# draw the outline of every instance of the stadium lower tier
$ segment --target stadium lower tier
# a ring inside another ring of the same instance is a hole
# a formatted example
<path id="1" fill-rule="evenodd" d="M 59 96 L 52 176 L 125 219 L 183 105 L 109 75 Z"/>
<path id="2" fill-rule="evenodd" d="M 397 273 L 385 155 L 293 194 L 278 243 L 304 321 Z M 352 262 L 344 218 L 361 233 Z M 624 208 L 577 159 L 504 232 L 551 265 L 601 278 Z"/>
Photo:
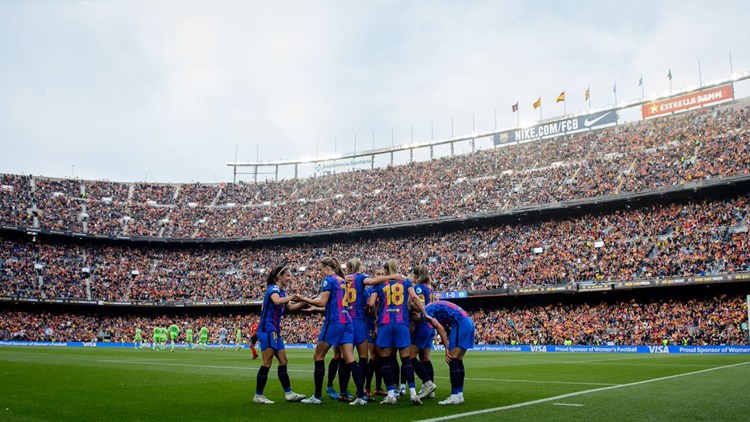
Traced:
<path id="1" fill-rule="evenodd" d="M 429 269 L 436 291 L 480 291 L 504 288 L 570 284 L 585 281 L 615 281 L 737 273 L 750 270 L 747 218 L 750 205 L 746 194 L 725 199 L 653 205 L 637 209 L 626 209 L 544 221 L 505 224 L 460 230 L 354 240 L 301 243 L 294 246 L 267 246 L 170 248 L 165 246 L 110 246 L 67 239 L 32 239 L 26 235 L 0 239 L 0 296 L 17 298 L 121 301 L 133 303 L 216 302 L 257 300 L 264 295 L 266 271 L 281 263 L 289 266 L 295 278 L 287 291 L 310 296 L 319 289 L 318 262 L 324 256 L 336 257 L 342 262 L 357 256 L 366 264 L 366 272 L 372 272 L 388 259 L 396 259 L 406 274 L 413 265 L 424 264 Z"/>
<path id="2" fill-rule="evenodd" d="M 478 309 L 469 312 L 476 325 L 476 344 L 563 344 L 568 341 L 574 344 L 661 345 L 665 339 L 669 344 L 708 345 L 737 345 L 748 344 L 747 329 L 747 305 L 743 295 L 734 293 L 718 293 L 710 296 L 666 299 L 631 298 L 626 300 L 592 301 L 574 303 L 534 304 L 519 305 L 495 309 Z M 141 329 L 143 341 L 150 342 L 154 327 L 167 327 L 174 323 L 181 327 L 178 342 L 186 342 L 185 330 L 192 329 L 196 334 L 201 327 L 208 327 L 210 343 L 219 342 L 219 330 L 223 327 L 228 331 L 226 343 L 234 343 L 236 330 L 241 328 L 244 342 L 250 341 L 249 328 L 258 318 L 258 314 L 160 315 L 110 315 L 103 313 L 33 312 L 23 310 L 5 310 L 0 315 L 0 340 L 33 341 L 97 341 L 130 342 L 134 340 L 136 327 Z M 286 343 L 315 343 L 324 318 L 318 313 L 300 313 L 283 316 L 281 334 Z"/>

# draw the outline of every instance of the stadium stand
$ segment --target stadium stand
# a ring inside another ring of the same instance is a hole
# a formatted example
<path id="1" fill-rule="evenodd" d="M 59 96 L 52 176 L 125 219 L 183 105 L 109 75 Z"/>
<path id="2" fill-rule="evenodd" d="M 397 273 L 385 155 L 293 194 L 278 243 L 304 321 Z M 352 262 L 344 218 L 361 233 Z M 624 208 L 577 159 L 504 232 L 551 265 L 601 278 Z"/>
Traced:
<path id="1" fill-rule="evenodd" d="M 388 258 L 396 258 L 406 270 L 419 262 L 428 266 L 438 292 L 507 293 L 512 289 L 603 284 L 682 277 L 712 277 L 750 272 L 747 222 L 750 196 L 747 186 L 726 193 L 710 183 L 730 179 L 750 180 L 749 107 L 729 107 L 696 111 L 557 138 L 392 167 L 309 178 L 258 183 L 218 184 L 121 183 L 0 174 L 0 263 L 0 297 L 3 303 L 61 301 L 111 302 L 165 309 L 175 305 L 216 307 L 244 303 L 241 313 L 179 316 L 189 326 L 209 325 L 213 336 L 220 326 L 248 326 L 264 290 L 265 271 L 283 261 L 291 266 L 296 279 L 289 291 L 308 294 L 317 291 L 317 262 L 322 256 L 361 257 L 369 272 Z M 738 327 L 746 306 L 737 294 L 726 296 L 577 303 L 523 304 L 472 311 L 478 327 L 478 342 L 492 344 L 572 341 L 576 344 L 690 342 L 697 344 L 741 344 L 745 335 Z M 55 340 L 129 340 L 134 326 L 167 325 L 175 316 L 97 313 L 3 308 L 0 321 L 0 339 L 39 340 L 45 336 L 40 327 L 55 326 Z M 551 204 L 586 198 L 604 202 L 624 193 L 637 193 L 651 200 L 553 215 L 543 212 Z M 321 318 L 316 314 L 288 318 L 287 342 L 313 342 Z M 668 188 L 697 189 L 705 185 L 712 195 L 661 198 Z M 403 232 L 378 231 L 381 226 L 432 221 L 432 226 Z M 494 221 L 493 213 L 524 209 L 536 216 Z M 475 215 L 474 225 L 445 225 L 445 216 L 460 219 Z M 91 235 L 135 237 L 138 243 L 114 238 L 103 241 Z M 371 231 L 344 236 L 351 228 L 374 227 Z M 192 244 L 179 244 L 180 239 L 198 240 Z"/>
<path id="2" fill-rule="evenodd" d="M 741 325 L 747 316 L 742 296 L 735 295 L 720 295 L 699 299 L 636 300 L 577 304 L 556 304 L 541 306 L 523 306 L 470 312 L 476 326 L 478 344 L 511 344 L 512 339 L 518 344 L 562 344 L 567 340 L 583 345 L 611 344 L 615 345 L 660 344 L 665 340 L 672 344 L 711 345 L 723 344 L 732 345 L 745 344 L 745 338 Z M 33 341 L 98 341 L 131 342 L 136 327 L 143 328 L 146 340 L 155 326 L 165 327 L 176 321 L 185 328 L 209 327 L 210 342 L 217 342 L 219 328 L 224 327 L 232 331 L 237 328 L 247 329 L 257 315 L 205 315 L 197 316 L 175 315 L 114 315 L 91 313 L 5 311 L 0 314 L 0 340 Z M 285 343 L 315 343 L 322 320 L 321 314 L 292 314 L 282 319 Z M 46 328 L 52 328 L 52 334 L 45 334 Z"/>
<path id="3" fill-rule="evenodd" d="M 192 184 L 121 183 L 54 179 L 27 176 L 3 175 L 0 199 L 0 222 L 31 228 L 37 215 L 39 228 L 94 234 L 178 238 L 241 238 L 359 227 L 484 213 L 571 200 L 658 189 L 726 177 L 747 175 L 750 168 L 750 145 L 747 141 L 750 108 L 725 107 L 718 109 L 704 109 L 670 117 L 631 123 L 574 135 L 398 166 L 318 177 L 257 183 L 208 185 Z"/>

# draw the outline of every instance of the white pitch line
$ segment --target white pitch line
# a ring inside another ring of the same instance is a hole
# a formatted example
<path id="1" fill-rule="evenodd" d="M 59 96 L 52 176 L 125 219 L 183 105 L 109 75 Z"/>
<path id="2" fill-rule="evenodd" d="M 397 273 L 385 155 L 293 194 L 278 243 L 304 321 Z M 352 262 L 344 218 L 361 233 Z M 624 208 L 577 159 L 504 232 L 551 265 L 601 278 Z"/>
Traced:
<path id="1" fill-rule="evenodd" d="M 490 381 L 507 382 L 526 383 L 549 384 L 577 385 L 583 385 L 606 386 L 614 386 L 620 384 L 604 383 L 575 382 L 563 381 L 555 381 L 533 380 L 506 379 L 481 378 L 466 378 L 466 380 L 475 381 Z M 434 377 L 436 378 L 445 379 L 449 379 L 449 377 L 442 377 Z"/>
<path id="2" fill-rule="evenodd" d="M 457 414 L 441 417 L 429 419 L 425 419 L 417 422 L 435 422 L 460 418 L 494 412 L 524 407 L 547 402 L 561 400 L 569 398 L 598 392 L 651 383 L 692 375 L 718 370 L 730 368 L 748 364 L 749 362 L 741 362 L 743 363 L 734 364 L 696 371 L 635 382 L 587 390 L 565 394 L 547 398 L 541 399 L 504 406 Z"/>
<path id="3" fill-rule="evenodd" d="M 577 407 L 581 407 L 585 406 L 583 404 L 565 403 L 553 403 L 553 405 L 558 406 L 562 406 Z"/>

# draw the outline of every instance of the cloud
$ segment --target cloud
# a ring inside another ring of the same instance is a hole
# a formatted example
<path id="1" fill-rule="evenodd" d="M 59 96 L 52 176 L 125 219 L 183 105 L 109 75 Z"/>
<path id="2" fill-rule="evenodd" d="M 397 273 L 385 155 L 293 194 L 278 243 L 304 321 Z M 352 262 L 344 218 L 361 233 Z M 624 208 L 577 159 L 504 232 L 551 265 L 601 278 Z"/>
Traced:
<path id="1" fill-rule="evenodd" d="M 612 84 L 617 81 L 620 100 L 641 97 L 637 79 L 643 74 L 647 90 L 667 90 L 666 70 L 673 68 L 675 89 L 697 81 L 697 62 L 700 58 L 705 81 L 728 74 L 728 51 L 732 49 L 736 70 L 747 70 L 750 55 L 744 43 L 749 6 L 739 1 L 709 5 L 704 2 L 634 2 L 612 5 L 595 2 L 545 2 L 530 12 L 535 3 L 482 1 L 467 3 L 443 2 L 252 2 L 224 0 L 215 2 L 133 1 L 0 4 L 0 49 L 6 52 L 0 76 L 0 137 L 3 149 L 0 160 L 1 171 L 67 176 L 75 163 L 77 176 L 121 180 L 142 179 L 149 168 L 149 179 L 164 181 L 212 181 L 214 168 L 220 180 L 232 180 L 224 162 L 233 159 L 236 144 L 242 160 L 254 159 L 258 147 L 261 159 L 298 158 L 334 150 L 352 151 L 356 134 L 358 151 L 372 146 L 373 131 L 376 146 L 390 145 L 392 128 L 398 143 L 410 141 L 412 125 L 417 140 L 450 136 L 452 120 L 455 134 L 492 129 L 516 123 L 509 106 L 519 100 L 523 120 L 538 118 L 530 104 L 541 94 L 546 118 L 563 111 L 552 99 L 562 90 L 568 91 L 568 112 L 584 110 L 583 91 L 590 85 L 594 107 L 613 103 Z"/>

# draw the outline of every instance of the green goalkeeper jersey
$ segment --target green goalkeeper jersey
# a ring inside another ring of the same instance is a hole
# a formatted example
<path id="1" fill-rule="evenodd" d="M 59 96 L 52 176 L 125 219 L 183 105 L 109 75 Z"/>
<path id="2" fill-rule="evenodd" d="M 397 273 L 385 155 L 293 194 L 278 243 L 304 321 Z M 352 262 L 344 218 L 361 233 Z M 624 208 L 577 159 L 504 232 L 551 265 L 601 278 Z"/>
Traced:
<path id="1" fill-rule="evenodd" d="M 175 324 L 173 324 L 169 326 L 169 331 L 172 335 L 176 335 L 179 334 L 180 330 L 179 326 Z"/>
<path id="2" fill-rule="evenodd" d="M 193 339 L 193 330 L 191 329 L 187 329 L 186 332 L 187 339 L 190 341 Z"/>

